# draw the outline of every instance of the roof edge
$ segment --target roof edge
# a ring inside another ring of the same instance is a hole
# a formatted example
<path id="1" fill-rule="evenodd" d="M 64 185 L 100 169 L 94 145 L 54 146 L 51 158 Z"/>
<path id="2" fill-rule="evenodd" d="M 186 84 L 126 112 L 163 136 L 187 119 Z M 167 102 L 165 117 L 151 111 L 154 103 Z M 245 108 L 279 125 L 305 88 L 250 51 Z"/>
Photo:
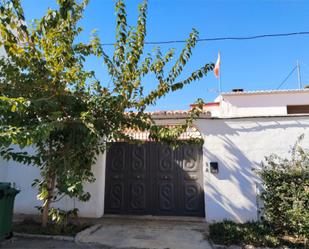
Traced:
<path id="1" fill-rule="evenodd" d="M 309 93 L 309 89 L 305 89 L 305 88 L 303 89 L 294 89 L 276 90 L 266 90 L 252 91 L 234 92 L 223 92 L 219 95 L 226 96 L 231 96 L 248 95 L 262 95 L 275 94 L 292 93 L 290 94 L 297 93 Z"/>

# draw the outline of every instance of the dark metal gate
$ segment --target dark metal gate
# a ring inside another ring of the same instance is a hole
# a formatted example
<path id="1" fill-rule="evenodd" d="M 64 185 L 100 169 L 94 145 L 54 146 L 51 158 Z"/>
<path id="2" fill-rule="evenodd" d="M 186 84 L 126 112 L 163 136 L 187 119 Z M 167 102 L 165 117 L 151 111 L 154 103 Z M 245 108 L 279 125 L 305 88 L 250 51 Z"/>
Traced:
<path id="1" fill-rule="evenodd" d="M 202 146 L 198 145 L 183 145 L 174 150 L 168 146 L 160 143 L 152 142 L 145 143 L 140 145 L 119 142 L 113 144 L 110 148 L 107 154 L 106 173 L 105 213 L 116 214 L 170 215 L 193 216 L 204 216 L 204 198 L 203 185 L 202 162 Z"/>

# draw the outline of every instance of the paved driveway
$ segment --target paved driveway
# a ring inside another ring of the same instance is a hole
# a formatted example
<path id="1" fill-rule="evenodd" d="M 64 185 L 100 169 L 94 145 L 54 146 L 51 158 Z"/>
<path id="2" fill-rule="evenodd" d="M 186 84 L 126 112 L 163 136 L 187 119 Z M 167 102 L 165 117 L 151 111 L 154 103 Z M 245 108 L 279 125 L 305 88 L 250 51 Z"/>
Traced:
<path id="1" fill-rule="evenodd" d="M 81 233 L 78 237 L 78 241 L 86 243 L 96 243 L 118 248 L 133 248 L 176 249 L 207 249 L 211 247 L 206 239 L 206 234 L 207 228 L 205 223 L 200 220 L 193 221 L 185 220 L 180 221 L 166 219 L 160 220 L 128 218 L 120 217 L 109 217 L 101 220 L 101 223 Z"/>
<path id="2" fill-rule="evenodd" d="M 96 225 L 80 233 L 76 238 L 77 243 L 70 241 L 63 241 L 47 239 L 41 239 L 21 238 L 17 237 L 0 244 L 0 249 L 76 249 L 142 249 L 210 249 L 211 247 L 206 239 L 207 224 L 198 219 L 194 221 L 186 219 L 178 220 L 182 218 L 176 218 L 176 220 L 166 219 L 155 219 L 151 217 L 148 219 L 137 217 L 116 217 L 112 216 L 103 218 L 95 221 Z"/>

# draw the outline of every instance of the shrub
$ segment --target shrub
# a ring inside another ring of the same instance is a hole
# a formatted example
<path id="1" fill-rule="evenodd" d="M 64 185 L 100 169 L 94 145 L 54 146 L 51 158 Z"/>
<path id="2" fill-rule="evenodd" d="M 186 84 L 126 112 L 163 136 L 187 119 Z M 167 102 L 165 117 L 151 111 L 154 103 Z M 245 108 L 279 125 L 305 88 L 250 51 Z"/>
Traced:
<path id="1" fill-rule="evenodd" d="M 291 235 L 296 237 L 305 238 L 309 238 L 309 151 L 304 149 L 299 145 L 304 136 L 301 136 L 293 147 L 291 153 L 291 159 L 283 159 L 275 155 L 272 155 L 266 158 L 266 162 L 258 172 L 263 182 L 264 190 L 261 197 L 264 203 L 264 220 L 273 228 L 276 233 L 283 235 Z"/>
<path id="2" fill-rule="evenodd" d="M 219 223 L 210 224 L 209 229 L 209 236 L 212 241 L 216 244 L 220 244 L 228 246 L 231 245 L 247 245 L 262 246 L 275 247 L 279 245 L 280 241 L 271 229 L 262 223 L 252 222 L 241 224 L 237 224 L 231 221 L 227 220 Z"/>

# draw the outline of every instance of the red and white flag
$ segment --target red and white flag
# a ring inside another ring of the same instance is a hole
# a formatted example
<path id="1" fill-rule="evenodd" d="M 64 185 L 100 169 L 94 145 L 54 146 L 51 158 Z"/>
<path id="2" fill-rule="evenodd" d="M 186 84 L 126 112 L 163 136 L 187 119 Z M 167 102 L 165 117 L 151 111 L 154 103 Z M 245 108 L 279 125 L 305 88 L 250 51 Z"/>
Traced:
<path id="1" fill-rule="evenodd" d="M 218 52 L 218 57 L 215 65 L 214 72 L 215 76 L 218 78 L 220 78 L 220 67 L 221 63 L 220 52 Z"/>

